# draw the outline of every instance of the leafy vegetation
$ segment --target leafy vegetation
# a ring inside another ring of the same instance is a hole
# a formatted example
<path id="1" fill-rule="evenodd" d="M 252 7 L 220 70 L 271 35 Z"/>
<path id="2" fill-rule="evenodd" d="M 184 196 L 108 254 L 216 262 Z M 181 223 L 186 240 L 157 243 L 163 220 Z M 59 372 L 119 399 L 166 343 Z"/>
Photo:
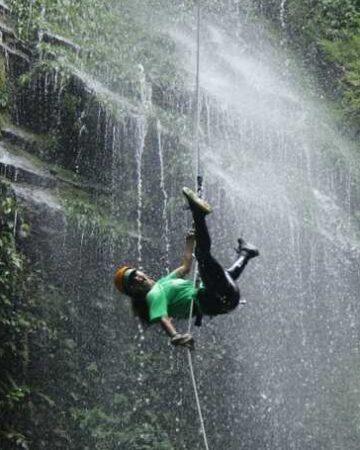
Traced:
<path id="1" fill-rule="evenodd" d="M 290 0 L 284 3 L 283 22 L 284 32 L 288 38 L 289 45 L 296 50 L 298 55 L 307 67 L 308 72 L 314 71 L 316 76 L 328 97 L 333 101 L 333 106 L 340 115 L 343 127 L 353 130 L 355 136 L 360 133 L 360 65 L 359 61 L 360 49 L 360 6 L 358 0 L 308 0 L 302 1 Z M 280 17 L 279 2 L 265 2 L 258 0 L 259 12 L 269 17 L 279 25 Z"/>
<path id="2" fill-rule="evenodd" d="M 79 191 L 70 195 L 64 191 L 62 196 L 66 215 L 70 223 L 74 223 L 78 226 L 85 229 L 86 228 L 100 234 L 107 235 L 124 235 L 127 231 L 124 221 L 120 223 L 116 222 L 107 212 L 109 208 L 109 199 L 104 199 L 103 203 L 95 206 L 91 199 L 84 194 L 83 192 Z"/>
<path id="3" fill-rule="evenodd" d="M 16 203 L 6 184 L 1 182 L 0 187 L 0 292 L 0 333 L 1 337 L 0 342 L 0 399 L 1 419 L 0 440 L 14 444 L 14 448 L 28 448 L 24 431 L 19 432 L 19 427 L 14 428 L 12 422 L 13 417 L 23 415 L 23 421 L 27 419 L 26 406 L 30 392 L 30 388 L 26 383 L 25 377 L 29 360 L 28 337 L 30 328 L 34 329 L 39 325 L 33 314 L 29 312 L 29 304 L 27 284 L 31 275 L 27 269 L 24 255 L 16 246 L 14 232 L 19 225 L 23 235 L 27 234 L 27 227 L 25 223 L 17 224 L 17 210 Z"/>
<path id="4" fill-rule="evenodd" d="M 49 50 L 66 57 L 68 61 L 75 62 L 79 56 L 69 51 L 43 43 L 39 37 L 39 31 L 48 30 L 52 33 L 58 33 L 72 40 L 82 47 L 81 57 L 82 63 L 88 71 L 94 74 L 109 86 L 113 91 L 122 92 L 129 89 L 129 84 L 133 84 L 132 80 L 138 79 L 139 64 L 143 65 L 148 75 L 151 79 L 174 85 L 181 82 L 178 71 L 175 67 L 172 55 L 173 45 L 169 39 L 161 36 L 154 38 L 149 17 L 141 14 L 140 1 L 117 2 L 113 0 L 108 2 L 99 2 L 95 0 L 76 1 L 72 2 L 67 0 L 47 1 L 34 1 L 31 8 L 28 1 L 24 0 L 19 1 L 11 0 L 10 5 L 11 9 L 17 19 L 17 29 L 21 38 L 31 38 L 35 37 L 34 42 L 40 52 Z"/>
<path id="5" fill-rule="evenodd" d="M 0 108 L 3 109 L 7 106 L 8 102 L 9 93 L 8 90 L 8 86 L 5 61 L 3 57 L 1 57 L 0 60 Z"/>
<path id="6" fill-rule="evenodd" d="M 166 34 L 154 36 L 152 24 L 159 19 L 158 15 L 173 11 L 168 15 L 171 27 L 186 15 L 187 22 L 193 24 L 195 6 L 193 1 L 177 2 L 165 2 L 161 0 L 150 0 L 145 7 L 140 0 L 120 2 L 99 2 L 95 0 L 76 1 L 60 0 L 36 0 L 32 2 L 10 0 L 10 6 L 18 19 L 17 28 L 22 38 L 37 37 L 39 30 L 46 30 L 63 35 L 82 47 L 81 64 L 116 92 L 129 92 L 130 86 L 139 92 L 139 88 L 133 80 L 137 80 L 139 63 L 144 67 L 148 79 L 163 89 L 175 91 L 184 84 L 184 75 L 176 66 L 173 56 L 173 44 Z M 284 3 L 284 9 L 281 13 L 279 2 L 258 0 L 251 2 L 214 0 L 203 5 L 204 12 L 216 15 L 219 21 L 225 12 L 236 20 L 236 14 L 250 14 L 252 21 L 257 20 L 254 6 L 257 5 L 259 17 L 267 16 L 280 26 L 280 14 L 285 25 L 284 31 L 291 47 L 295 48 L 310 71 L 315 67 L 315 73 L 339 114 L 343 116 L 342 121 L 357 134 L 360 130 L 360 80 L 359 56 L 360 52 L 360 14 L 358 0 L 308 0 L 300 2 L 291 0 Z M 79 56 L 53 45 L 50 49 L 74 62 Z M 48 45 L 36 39 L 35 43 L 41 52 Z"/>
<path id="7" fill-rule="evenodd" d="M 127 365 L 137 359 L 136 350 L 129 344 L 124 351 L 124 338 L 119 338 L 114 310 L 118 306 L 111 303 L 105 307 L 94 302 L 89 304 L 89 295 L 85 293 L 87 287 L 77 293 L 78 303 L 69 302 L 65 294 L 66 288 L 53 285 L 38 261 L 29 261 L 19 247 L 31 231 L 24 221 L 8 185 L 2 181 L 0 212 L 0 303 L 1 342 L 0 351 L 0 404 L 1 410 L 0 445 L 3 450 L 63 448 L 70 449 L 82 449 L 87 447 L 100 450 L 114 450 L 118 448 L 133 450 L 172 450 L 171 442 L 159 425 L 159 416 L 146 411 L 140 407 L 142 400 L 135 397 L 131 387 L 134 383 L 131 372 L 122 373 Z M 86 225 L 91 219 L 92 212 L 84 211 L 84 207 L 77 207 L 76 219 L 86 212 Z M 156 392 L 148 392 L 152 402 L 158 402 L 160 398 Z M 97 331 L 88 329 L 89 324 L 99 323 Z M 109 360 L 102 350 L 106 346 L 106 355 L 113 355 Z M 122 355 L 121 363 L 114 355 Z M 121 385 L 115 388 L 114 382 Z"/>
<path id="8" fill-rule="evenodd" d="M 7 186 L 2 183 L 0 218 L 0 310 L 1 334 L 0 405 L 1 413 L 0 446 L 5 450 L 25 449 L 112 450 L 123 448 L 127 450 L 170 450 L 172 446 L 168 435 L 163 431 L 168 423 L 182 422 L 183 429 L 196 431 L 197 425 L 186 419 L 178 419 L 176 411 L 169 411 L 171 388 L 165 396 L 150 387 L 156 385 L 160 363 L 163 377 L 174 376 L 150 346 L 142 354 L 133 342 L 134 328 L 128 335 L 117 321 L 124 313 L 126 306 L 109 301 L 109 278 L 103 267 L 110 258 L 113 234 L 120 235 L 126 232 L 126 204 L 135 202 L 124 193 L 120 207 L 121 224 L 113 223 L 106 212 L 111 206 L 109 199 L 96 198 L 96 205 L 78 189 L 63 191 L 67 229 L 63 236 L 54 236 L 51 258 L 63 261 L 61 277 L 48 274 L 46 261 L 28 261 L 24 251 L 29 227 L 18 212 L 16 203 Z M 179 16 L 171 20 L 181 20 L 181 13 L 194 10 L 194 2 L 169 2 L 162 0 L 149 0 L 147 11 L 155 10 L 148 16 L 141 14 L 143 0 L 100 2 L 96 0 L 10 0 L 9 4 L 17 19 L 17 30 L 21 38 L 32 41 L 43 60 L 33 66 L 32 73 L 24 74 L 19 81 L 25 90 L 36 79 L 40 84 L 48 74 L 60 73 L 67 82 L 67 64 L 75 64 L 94 74 L 113 90 L 121 94 L 130 92 L 134 98 L 141 99 L 142 66 L 147 76 L 162 95 L 187 95 L 182 92 L 184 80 L 174 61 L 174 46 L 165 34 L 153 36 L 152 23 L 157 20 L 156 11 L 176 5 Z M 338 101 L 346 118 L 358 130 L 359 112 L 359 13 L 354 1 L 309 1 L 303 2 L 287 1 L 286 6 L 287 33 L 293 46 L 304 56 L 306 62 L 316 65 L 318 75 L 330 94 Z M 181 147 L 168 130 L 175 130 L 174 135 L 184 137 L 187 117 L 159 108 L 155 111 L 164 128 L 163 145 Z M 63 101 L 65 113 L 75 137 L 80 136 L 81 124 L 75 120 L 85 108 L 78 93 L 65 91 Z M 83 48 L 78 54 L 70 46 L 52 45 L 40 40 L 42 30 L 61 34 Z M 245 2 L 215 0 L 206 5 L 212 14 L 221 13 L 232 3 L 232 12 L 240 11 Z M 5 65 L 0 60 L 0 107 L 6 108 L 9 104 Z M 136 395 L 135 383 L 141 383 L 132 369 L 144 365 L 154 364 L 141 388 L 143 399 Z M 177 153 L 173 153 L 169 173 L 175 178 L 178 171 L 177 159 L 184 158 L 186 147 Z M 278 2 L 272 1 L 261 11 L 278 19 Z M 94 282 L 95 278 L 104 280 L 94 297 Z M 76 144 L 75 138 L 65 142 L 72 151 Z M 80 184 L 79 177 L 74 175 L 73 184 Z M 180 380 L 183 374 L 180 370 L 177 375 Z M 171 436 L 175 443 L 181 439 Z"/>

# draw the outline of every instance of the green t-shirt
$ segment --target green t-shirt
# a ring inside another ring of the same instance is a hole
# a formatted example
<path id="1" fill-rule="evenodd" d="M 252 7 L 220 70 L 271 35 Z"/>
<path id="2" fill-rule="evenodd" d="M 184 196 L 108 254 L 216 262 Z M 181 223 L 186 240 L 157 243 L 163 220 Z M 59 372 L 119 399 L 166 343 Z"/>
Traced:
<path id="1" fill-rule="evenodd" d="M 149 310 L 149 317 L 151 322 L 159 319 L 163 316 L 167 316 L 179 318 L 188 318 L 192 299 L 197 303 L 196 295 L 198 291 L 198 289 L 194 287 L 191 281 L 180 278 L 177 277 L 175 272 L 173 272 L 168 275 L 159 279 L 145 297 Z"/>

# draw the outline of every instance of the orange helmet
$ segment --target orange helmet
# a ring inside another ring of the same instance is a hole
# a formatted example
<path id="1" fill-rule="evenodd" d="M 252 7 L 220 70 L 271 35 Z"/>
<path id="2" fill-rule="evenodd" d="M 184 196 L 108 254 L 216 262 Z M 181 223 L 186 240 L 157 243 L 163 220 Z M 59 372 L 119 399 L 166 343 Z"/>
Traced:
<path id="1" fill-rule="evenodd" d="M 122 292 L 127 293 L 127 286 L 129 279 L 131 275 L 136 269 L 132 267 L 124 265 L 125 266 L 119 266 L 116 270 L 113 281 L 118 290 Z"/>

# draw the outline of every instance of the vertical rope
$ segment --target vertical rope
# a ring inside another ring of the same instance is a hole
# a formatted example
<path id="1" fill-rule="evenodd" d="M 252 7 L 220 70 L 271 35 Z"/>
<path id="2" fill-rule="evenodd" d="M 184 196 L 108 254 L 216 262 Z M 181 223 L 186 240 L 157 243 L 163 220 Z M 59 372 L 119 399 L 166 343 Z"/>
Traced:
<path id="1" fill-rule="evenodd" d="M 195 113 L 196 117 L 195 124 L 195 150 L 196 172 L 196 177 L 195 184 L 198 195 L 201 196 L 202 192 L 202 178 L 200 175 L 200 149 L 199 140 L 200 118 L 200 24 L 200 0 L 198 0 L 197 5 L 197 47 L 196 70 L 196 86 L 195 95 L 196 99 L 195 106 Z M 209 450 L 204 422 L 201 407 L 194 371 L 193 367 L 191 349 L 187 349 L 189 367 L 195 398 L 196 404 L 200 421 L 201 431 L 203 437 L 205 449 Z M 192 318 L 194 305 L 194 297 L 191 302 L 190 309 L 188 327 L 188 333 L 192 332 L 191 331 Z M 195 287 L 197 285 L 198 271 L 198 264 L 196 260 L 194 271 L 194 277 L 193 282 Z"/>
<path id="2" fill-rule="evenodd" d="M 194 373 L 192 361 L 191 351 L 189 350 L 187 351 L 188 355 L 188 360 L 191 378 L 192 383 L 193 385 L 196 403 L 198 409 L 201 431 L 203 438 L 204 442 L 204 446 L 206 450 L 210 450 L 209 449 L 206 432 L 203 418 L 201 408 L 198 392 Z"/>
<path id="3" fill-rule="evenodd" d="M 196 46 L 197 50 L 196 57 L 196 74 L 195 97 L 195 122 L 194 120 L 195 127 L 194 131 L 195 137 L 194 154 L 195 152 L 195 184 L 197 193 L 201 196 L 202 190 L 202 178 L 200 174 L 200 138 L 199 134 L 200 128 L 200 39 L 201 19 L 200 0 L 197 0 L 197 33 Z M 191 330 L 191 323 L 193 312 L 193 308 L 194 300 L 192 300 L 190 308 L 188 327 L 189 334 Z M 194 279 L 193 281 L 195 287 L 197 283 L 198 265 L 196 260 L 194 271 Z"/>
<path id="4" fill-rule="evenodd" d="M 196 58 L 196 77 L 195 100 L 195 131 L 195 147 L 194 145 L 196 167 L 195 168 L 196 179 L 195 180 L 196 191 L 200 194 L 202 189 L 202 178 L 200 175 L 200 147 L 199 143 L 200 113 L 200 33 L 201 23 L 200 4 L 200 0 L 197 0 L 197 39 L 196 45 L 197 49 Z M 193 306 L 194 300 L 192 300 L 190 310 L 188 328 L 188 333 L 191 329 L 191 321 L 193 313 Z M 194 272 L 194 286 L 196 286 L 197 280 L 198 265 L 196 260 Z"/>
<path id="5" fill-rule="evenodd" d="M 195 144 L 194 148 L 195 158 L 195 182 L 196 190 L 199 194 L 202 187 L 202 183 L 200 173 L 200 141 L 199 137 L 200 121 L 200 24 L 200 0 L 198 0 L 197 5 L 197 25 L 196 48 L 196 70 L 195 105 Z M 188 327 L 188 331 L 190 334 L 191 326 L 191 321 L 193 313 L 194 307 L 194 299 L 193 299 L 190 306 L 189 322 Z M 197 260 L 195 264 L 194 275 L 194 286 L 196 286 L 198 267 Z"/>
<path id="6" fill-rule="evenodd" d="M 188 333 L 192 332 L 191 331 L 192 323 L 193 312 L 194 306 L 194 298 L 193 298 L 190 305 L 189 319 L 188 322 Z M 196 260 L 195 263 L 193 278 L 193 284 L 195 288 L 197 284 L 198 272 L 198 263 Z"/>
<path id="7" fill-rule="evenodd" d="M 196 66 L 196 81 L 195 100 L 196 98 L 195 107 L 195 153 L 196 163 L 195 172 L 196 174 L 195 185 L 198 191 L 199 186 L 200 166 L 200 141 L 199 137 L 200 127 L 200 35 L 201 23 L 200 4 L 200 0 L 198 0 L 197 5 L 197 43 Z"/>

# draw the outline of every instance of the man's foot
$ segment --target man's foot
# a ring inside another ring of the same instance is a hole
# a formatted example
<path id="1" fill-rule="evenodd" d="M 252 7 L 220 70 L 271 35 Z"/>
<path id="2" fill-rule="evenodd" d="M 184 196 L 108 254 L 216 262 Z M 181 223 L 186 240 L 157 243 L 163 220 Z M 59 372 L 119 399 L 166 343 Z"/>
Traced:
<path id="1" fill-rule="evenodd" d="M 240 238 L 238 240 L 238 247 L 235 251 L 239 254 L 242 252 L 246 253 L 249 259 L 255 257 L 259 256 L 259 251 L 256 247 L 251 244 L 246 242 L 244 239 Z"/>
<path id="2" fill-rule="evenodd" d="M 205 215 L 206 215 L 212 212 L 212 208 L 211 207 L 206 201 L 202 199 L 193 191 L 189 188 L 185 187 L 182 190 L 182 191 L 188 202 L 191 210 L 193 211 L 191 212 L 199 212 Z"/>

